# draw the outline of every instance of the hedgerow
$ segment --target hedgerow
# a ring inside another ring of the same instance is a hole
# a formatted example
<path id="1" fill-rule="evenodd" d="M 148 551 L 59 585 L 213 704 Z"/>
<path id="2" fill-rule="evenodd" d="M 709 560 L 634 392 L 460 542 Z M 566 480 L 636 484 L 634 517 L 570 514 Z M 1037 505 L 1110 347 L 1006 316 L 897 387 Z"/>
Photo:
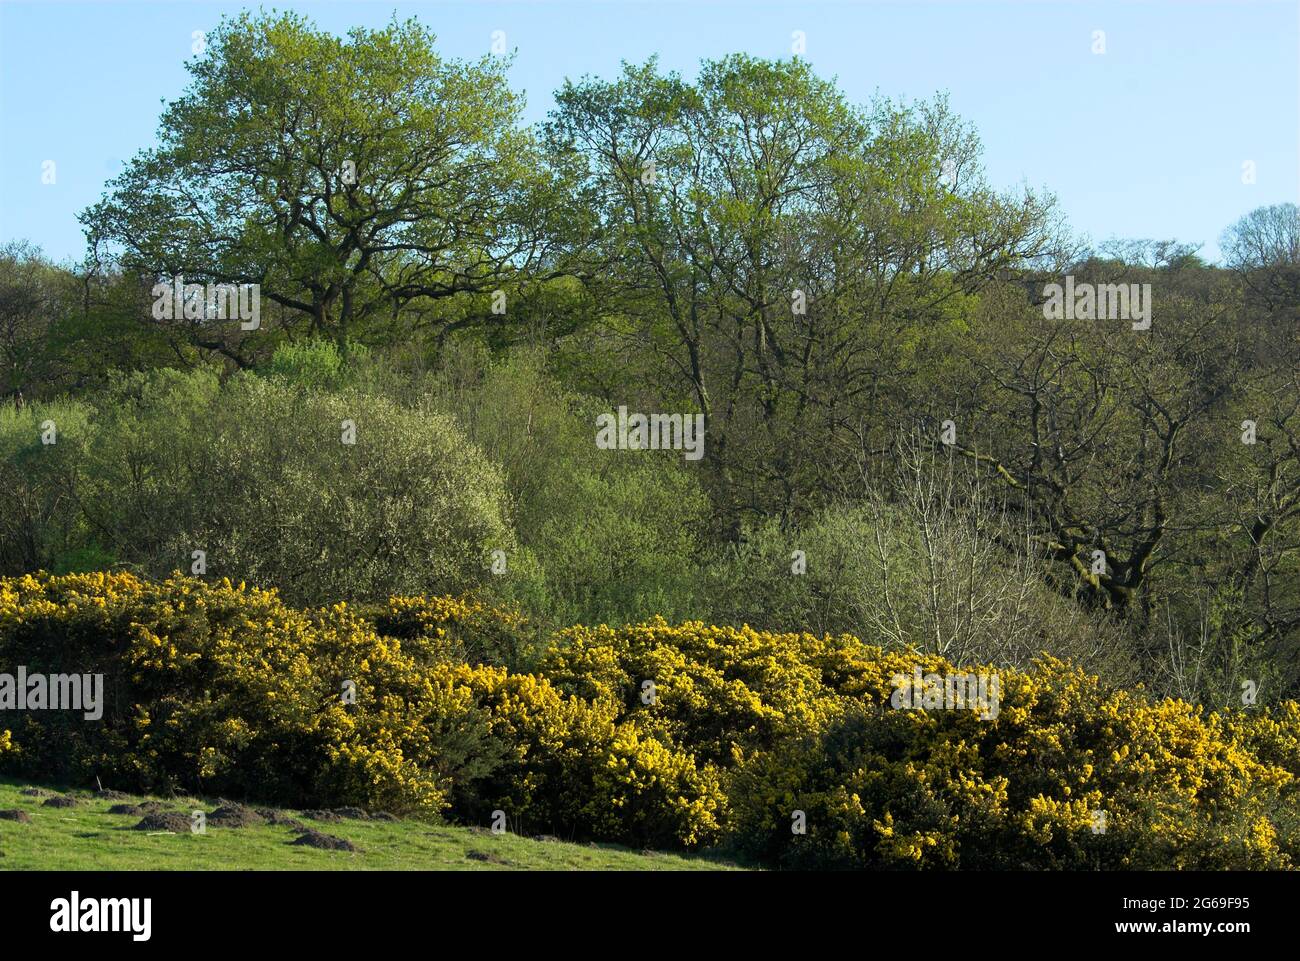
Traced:
<path id="1" fill-rule="evenodd" d="M 65 711 L 16 711 L 0 725 L 0 769 L 19 776 L 145 791 L 184 790 L 297 805 L 350 804 L 485 824 L 500 810 L 514 829 L 673 848 L 721 847 L 760 863 L 782 866 L 917 868 L 1295 867 L 1300 769 L 1300 707 L 1295 702 L 1226 714 L 1105 686 L 1075 666 L 1046 657 L 1024 672 L 966 665 L 966 673 L 996 673 L 1000 703 L 992 718 L 971 710 L 899 709 L 890 702 L 901 675 L 953 675 L 959 667 L 935 656 L 884 650 L 847 635 L 779 634 L 693 622 L 569 628 L 552 639 L 534 674 L 510 669 L 508 652 L 529 638 L 521 616 L 468 598 L 393 598 L 385 607 L 294 610 L 271 591 L 177 576 L 157 583 L 126 574 L 33 575 L 0 580 L 0 670 L 105 675 L 103 717 L 95 722 Z"/>

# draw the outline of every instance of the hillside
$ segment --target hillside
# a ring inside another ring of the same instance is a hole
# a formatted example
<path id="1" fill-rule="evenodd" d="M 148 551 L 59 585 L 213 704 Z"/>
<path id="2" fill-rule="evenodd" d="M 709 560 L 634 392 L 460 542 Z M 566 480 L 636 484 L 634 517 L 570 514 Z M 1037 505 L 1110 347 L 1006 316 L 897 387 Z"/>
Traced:
<path id="1" fill-rule="evenodd" d="M 79 793 L 75 807 L 46 806 L 47 800 L 68 795 L 7 778 L 0 781 L 0 870 L 21 870 L 635 870 L 642 871 L 731 869 L 730 865 L 704 859 L 634 851 L 609 845 L 579 844 L 529 838 L 414 820 L 324 820 L 302 816 L 298 811 L 275 811 L 280 817 L 299 821 L 303 826 L 352 843 L 357 851 L 327 850 L 294 843 L 300 829 L 287 824 L 262 823 L 238 828 L 209 823 L 204 833 L 136 830 L 142 815 L 108 813 L 118 805 L 158 803 L 163 811 L 178 811 L 188 821 L 193 810 L 215 811 L 220 802 L 187 797 L 165 800 L 135 796 L 110 797 Z M 29 820 L 13 820 L 12 811 L 22 811 Z"/>

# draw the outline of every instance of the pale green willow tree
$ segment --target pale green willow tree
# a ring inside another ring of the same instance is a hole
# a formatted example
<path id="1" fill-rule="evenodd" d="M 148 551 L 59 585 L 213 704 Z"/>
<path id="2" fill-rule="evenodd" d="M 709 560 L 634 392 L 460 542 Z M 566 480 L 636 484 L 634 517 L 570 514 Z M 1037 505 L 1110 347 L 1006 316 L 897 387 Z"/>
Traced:
<path id="1" fill-rule="evenodd" d="M 522 104 L 506 83 L 506 60 L 450 61 L 434 53 L 434 36 L 412 19 L 375 30 L 355 28 L 344 39 L 317 30 L 300 15 L 244 15 L 222 21 L 200 55 L 187 64 L 192 84 L 162 112 L 157 147 L 141 152 L 111 184 L 104 200 L 81 215 L 96 254 L 147 280 L 183 275 L 188 283 L 256 283 L 282 323 L 345 343 L 373 320 L 460 295 L 493 291 L 550 259 L 551 220 L 562 212 L 553 177 L 537 158 L 531 134 L 517 123 Z M 239 359 L 239 332 L 192 320 L 188 332 L 195 342 Z"/>

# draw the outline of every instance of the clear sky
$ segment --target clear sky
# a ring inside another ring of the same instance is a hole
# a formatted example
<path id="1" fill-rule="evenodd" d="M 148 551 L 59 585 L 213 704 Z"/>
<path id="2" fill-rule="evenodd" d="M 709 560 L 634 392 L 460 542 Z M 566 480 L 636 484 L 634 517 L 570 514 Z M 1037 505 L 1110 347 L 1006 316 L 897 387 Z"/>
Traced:
<path id="1" fill-rule="evenodd" d="M 610 78 L 624 59 L 638 63 L 656 52 L 664 65 L 692 77 L 700 60 L 738 51 L 788 58 L 794 30 L 806 34 L 806 56 L 823 76 L 834 76 L 851 99 L 865 103 L 874 93 L 916 99 L 946 90 L 956 111 L 979 129 L 991 181 L 1006 188 L 1025 183 L 1054 191 L 1073 229 L 1098 242 L 1110 237 L 1174 239 L 1203 244 L 1206 257 L 1218 258 L 1217 238 L 1224 227 L 1255 206 L 1297 200 L 1300 187 L 1300 4 L 1293 0 L 1070 3 L 1053 0 L 800 2 L 796 0 L 452 0 L 349 2 L 266 3 L 265 7 L 303 11 L 332 32 L 414 14 L 436 31 L 443 54 L 468 59 L 488 52 L 497 29 L 516 52 L 511 81 L 527 94 L 529 122 L 543 118 L 562 79 L 589 73 Z M 75 214 L 96 200 L 122 161 L 153 143 L 162 99 L 175 97 L 185 87 L 193 31 L 210 29 L 224 13 L 258 4 L 195 2 L 85 2 L 0 0 L 0 242 L 27 238 L 57 259 L 81 257 L 85 243 Z M 1105 31 L 1105 53 L 1093 53 L 1094 31 Z M 55 183 L 42 183 L 43 163 L 55 164 Z M 1243 163 L 1254 163 L 1255 183 L 1243 183 Z"/>

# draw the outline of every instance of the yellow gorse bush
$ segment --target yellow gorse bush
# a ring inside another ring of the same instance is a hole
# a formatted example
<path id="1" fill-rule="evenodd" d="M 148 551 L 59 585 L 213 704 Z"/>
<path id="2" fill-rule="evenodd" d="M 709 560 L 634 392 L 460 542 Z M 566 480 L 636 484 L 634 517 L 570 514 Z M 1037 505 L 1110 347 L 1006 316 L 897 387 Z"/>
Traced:
<path id="1" fill-rule="evenodd" d="M 1297 785 L 1300 780 L 1300 711 L 1295 702 L 1223 717 L 1178 700 L 1151 701 L 1139 693 L 1105 690 L 1097 679 L 1059 660 L 1043 657 L 1031 672 L 954 665 L 934 656 L 882 650 L 850 636 L 828 637 L 663 621 L 624 629 L 575 627 L 561 633 L 541 668 L 554 684 L 719 767 L 726 807 L 722 833 L 734 847 L 770 864 L 853 867 L 1294 867 L 1297 856 Z M 922 674 L 991 673 L 1000 681 L 1000 711 L 990 721 L 969 710 L 897 710 L 890 704 L 895 675 L 911 676 L 917 667 Z M 647 679 L 655 684 L 652 704 L 639 696 Z M 807 832 L 794 834 L 791 821 L 800 810 Z"/>
<path id="2" fill-rule="evenodd" d="M 518 612 L 498 609 L 474 598 L 428 597 L 391 597 L 388 604 L 375 612 L 372 620 L 380 633 L 402 639 L 417 646 L 425 656 L 464 659 L 500 665 L 518 662 L 531 645 L 527 622 Z"/>
<path id="3" fill-rule="evenodd" d="M 716 775 L 698 769 L 693 757 L 619 726 L 599 707 L 560 692 L 544 678 L 462 660 L 468 650 L 503 649 L 522 634 L 521 618 L 469 599 L 397 598 L 373 617 L 342 604 L 313 612 L 289 609 L 274 592 L 178 577 L 154 584 L 126 574 L 40 575 L 0 580 L 0 665 L 24 664 L 30 671 L 104 673 L 107 695 L 102 722 L 89 723 L 50 712 L 23 712 L 12 726 L 13 738 L 0 741 L 6 771 L 85 784 L 101 781 L 141 790 L 183 789 L 302 805 L 355 804 L 377 809 L 451 814 L 486 824 L 492 811 L 505 810 L 515 825 L 534 830 L 592 834 L 635 843 L 681 846 L 716 840 L 720 799 Z"/>
<path id="4" fill-rule="evenodd" d="M 667 847 L 722 846 L 773 865 L 853 867 L 1294 867 L 1299 856 L 1300 705 L 1217 714 L 1177 700 L 1152 701 L 1140 692 L 1112 691 L 1070 664 L 1045 658 L 1027 672 L 967 665 L 967 673 L 997 673 L 1001 709 L 989 720 L 970 710 L 916 710 L 891 707 L 896 675 L 958 673 L 942 658 L 876 648 L 848 635 L 781 634 L 692 622 L 569 628 L 553 638 L 531 674 L 508 668 L 533 644 L 522 617 L 471 598 L 398 597 L 377 608 L 292 609 L 272 591 L 178 577 L 159 582 L 103 573 L 0 579 L 0 670 L 105 674 L 105 706 L 100 722 L 53 711 L 15 712 L 0 725 L 0 767 L 12 774 L 143 790 L 180 789 L 306 806 L 341 804 L 442 815 L 483 825 L 501 810 L 515 829 Z"/>

